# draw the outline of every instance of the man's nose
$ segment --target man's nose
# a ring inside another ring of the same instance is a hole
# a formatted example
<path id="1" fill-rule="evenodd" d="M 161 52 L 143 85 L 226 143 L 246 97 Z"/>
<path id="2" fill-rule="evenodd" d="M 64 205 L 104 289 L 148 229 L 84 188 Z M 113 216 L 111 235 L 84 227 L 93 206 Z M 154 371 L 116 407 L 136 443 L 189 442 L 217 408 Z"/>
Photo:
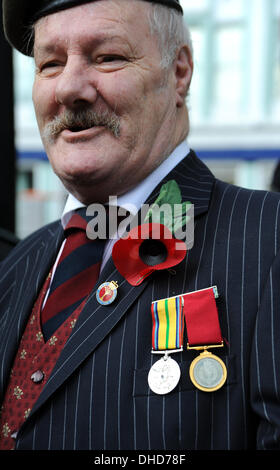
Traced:
<path id="1" fill-rule="evenodd" d="M 89 71 L 88 67 L 83 62 L 77 55 L 69 58 L 57 80 L 55 95 L 56 102 L 70 108 L 78 107 L 84 104 L 92 104 L 96 101 L 97 95 L 97 87 L 93 77 L 94 71 Z"/>

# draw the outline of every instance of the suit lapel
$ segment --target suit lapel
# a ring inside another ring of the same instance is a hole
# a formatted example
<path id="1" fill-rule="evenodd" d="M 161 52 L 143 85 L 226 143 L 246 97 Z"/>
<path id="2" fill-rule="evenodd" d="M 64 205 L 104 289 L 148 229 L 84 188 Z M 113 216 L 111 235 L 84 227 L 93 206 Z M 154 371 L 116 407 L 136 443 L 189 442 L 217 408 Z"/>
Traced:
<path id="1" fill-rule="evenodd" d="M 58 222 L 53 226 L 49 227 L 34 242 L 30 251 L 30 255 L 24 257 L 24 261 L 18 266 L 17 273 L 17 285 L 20 285 L 20 292 L 18 296 L 16 296 L 16 305 L 14 305 L 12 309 L 15 315 L 15 319 L 20 314 L 21 321 L 24 326 L 29 316 L 40 289 L 53 263 L 62 240 L 63 235 L 63 231 L 60 223 Z M 19 337 L 22 337 L 22 331 L 20 331 Z"/>
<path id="2" fill-rule="evenodd" d="M 72 334 L 67 342 L 43 391 L 32 411 L 31 416 L 80 365 L 98 346 L 109 334 L 144 290 L 149 282 L 149 278 L 137 287 L 132 287 L 120 274 L 115 267 L 112 258 L 110 258 L 101 274 L 98 284 L 92 292 L 76 324 Z M 214 178 L 205 165 L 191 152 L 161 183 L 153 192 L 146 203 L 151 203 L 158 195 L 162 184 L 172 179 L 176 180 L 180 187 L 183 201 L 188 200 L 195 205 L 195 216 L 201 215 L 208 209 Z M 96 299 L 96 291 L 99 285 L 105 281 L 118 281 L 119 286 L 117 299 L 110 306 L 101 306 Z"/>
<path id="3" fill-rule="evenodd" d="M 1 376 L 3 383 L 0 389 L 4 390 L 6 381 L 8 379 L 11 366 L 26 324 L 40 289 L 44 281 L 59 247 L 63 233 L 60 223 L 50 225 L 45 231 L 40 231 L 37 236 L 32 237 L 29 243 L 25 242 L 20 252 L 15 250 L 16 261 L 14 269 L 12 264 L 13 257 L 10 258 L 11 270 L 16 269 L 15 280 L 15 284 L 19 289 L 16 294 L 12 296 L 12 302 L 9 309 L 9 317 L 11 321 L 10 325 L 4 330 L 8 332 L 2 340 L 1 349 L 5 359 L 5 370 Z M 22 260 L 20 258 L 23 253 Z"/>
<path id="4" fill-rule="evenodd" d="M 213 185 L 215 180 L 214 176 L 201 160 L 199 160 L 195 153 L 191 150 L 188 156 L 179 163 L 162 181 L 155 189 L 146 202 L 146 203 L 151 204 L 159 194 L 162 184 L 174 179 L 180 187 L 183 202 L 184 201 L 190 201 L 194 206 L 194 216 L 196 217 L 208 211 Z"/>

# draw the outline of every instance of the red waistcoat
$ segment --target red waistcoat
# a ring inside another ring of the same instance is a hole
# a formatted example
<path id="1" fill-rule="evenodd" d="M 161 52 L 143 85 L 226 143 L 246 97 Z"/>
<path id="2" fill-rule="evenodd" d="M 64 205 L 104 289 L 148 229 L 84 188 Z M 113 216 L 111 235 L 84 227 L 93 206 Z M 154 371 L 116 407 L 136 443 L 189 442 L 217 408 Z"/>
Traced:
<path id="1" fill-rule="evenodd" d="M 85 303 L 85 300 L 60 327 L 59 327 L 46 343 L 42 334 L 40 317 L 42 304 L 50 282 L 50 274 L 44 284 L 44 285 L 34 306 L 30 317 L 20 343 L 18 351 L 14 362 L 4 400 L 1 410 L 0 421 L 0 450 L 13 450 L 15 446 L 15 440 L 17 432 L 30 413 L 33 406 L 37 400 L 50 376 L 52 371 L 65 344 Z"/>

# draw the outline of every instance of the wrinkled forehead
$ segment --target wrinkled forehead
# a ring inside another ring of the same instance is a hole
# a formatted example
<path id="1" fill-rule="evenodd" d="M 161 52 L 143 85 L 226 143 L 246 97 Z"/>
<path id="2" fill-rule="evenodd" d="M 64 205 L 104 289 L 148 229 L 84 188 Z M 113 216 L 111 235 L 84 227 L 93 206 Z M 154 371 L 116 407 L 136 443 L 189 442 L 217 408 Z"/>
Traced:
<path id="1" fill-rule="evenodd" d="M 3 0 L 3 22 L 5 35 L 10 44 L 21 52 L 26 55 L 32 55 L 33 47 L 33 39 L 30 35 L 30 28 L 37 20 L 53 13 L 68 9 L 80 5 L 93 2 L 93 1 L 106 2 L 109 0 L 22 0 Z M 178 0 L 140 0 L 145 2 L 162 4 L 167 7 L 175 9 L 181 13 L 183 13 L 183 11 Z"/>
<path id="2" fill-rule="evenodd" d="M 73 8 L 57 12 L 41 18 L 35 23 L 34 30 L 34 54 L 36 60 L 41 55 L 61 51 L 73 54 L 84 52 L 88 53 L 96 50 L 99 46 L 110 45 L 119 46 L 123 49 L 131 56 L 140 56 L 152 54 L 152 49 L 158 50 L 158 43 L 155 43 L 154 36 L 151 30 L 147 8 L 144 7 L 143 2 L 137 0 L 138 4 L 137 15 L 135 15 L 135 10 L 132 4 L 135 0 L 124 0 L 118 1 L 112 0 L 108 0 L 81 5 Z M 127 8 L 121 8 L 125 3 Z"/>

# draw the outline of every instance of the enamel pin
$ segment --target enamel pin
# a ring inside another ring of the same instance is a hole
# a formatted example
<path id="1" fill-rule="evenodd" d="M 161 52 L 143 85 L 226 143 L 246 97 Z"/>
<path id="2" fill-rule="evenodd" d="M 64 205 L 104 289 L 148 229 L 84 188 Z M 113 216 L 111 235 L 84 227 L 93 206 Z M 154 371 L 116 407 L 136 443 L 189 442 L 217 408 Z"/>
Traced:
<path id="1" fill-rule="evenodd" d="M 98 302 L 102 305 L 109 305 L 115 301 L 117 295 L 118 283 L 115 281 L 109 281 L 111 282 L 106 282 L 100 285 L 98 289 L 97 288 L 96 297 Z"/>

